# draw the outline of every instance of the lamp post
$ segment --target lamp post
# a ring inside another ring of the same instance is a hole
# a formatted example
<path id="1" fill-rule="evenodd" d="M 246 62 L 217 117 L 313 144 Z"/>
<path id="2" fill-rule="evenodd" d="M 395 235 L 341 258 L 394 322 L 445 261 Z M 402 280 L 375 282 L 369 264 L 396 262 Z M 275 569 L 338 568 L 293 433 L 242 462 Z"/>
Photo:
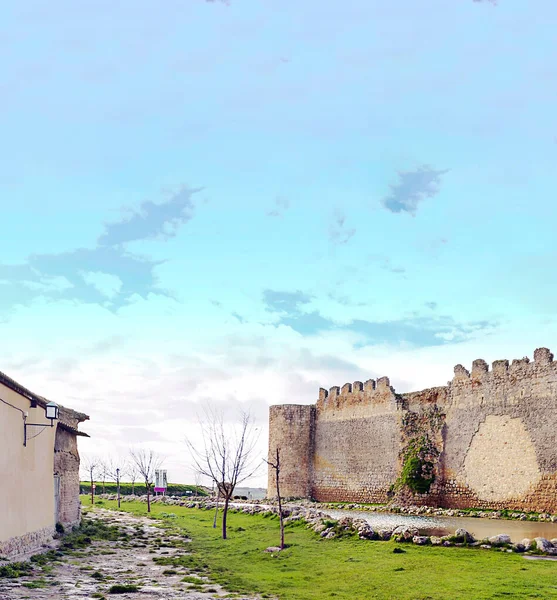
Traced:
<path id="1" fill-rule="evenodd" d="M 117 489 L 117 496 L 118 504 L 118 508 L 120 508 L 120 501 L 121 503 L 120 496 L 120 468 L 116 468 Z"/>
<path id="2" fill-rule="evenodd" d="M 53 427 L 54 421 L 59 419 L 59 407 L 56 403 L 52 402 L 48 402 L 45 408 L 45 417 L 50 420 L 50 427 Z M 23 444 L 26 448 L 27 442 L 27 427 L 40 427 L 45 428 L 49 425 L 32 423 L 27 423 L 27 413 L 25 413 L 24 420 L 24 439 Z"/>

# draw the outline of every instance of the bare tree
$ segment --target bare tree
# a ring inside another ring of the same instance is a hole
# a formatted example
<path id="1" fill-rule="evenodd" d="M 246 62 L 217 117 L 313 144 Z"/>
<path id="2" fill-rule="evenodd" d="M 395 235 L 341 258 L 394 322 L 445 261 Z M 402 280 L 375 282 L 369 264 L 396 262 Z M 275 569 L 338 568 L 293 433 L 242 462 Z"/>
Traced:
<path id="1" fill-rule="evenodd" d="M 150 498 L 155 472 L 161 465 L 164 459 L 158 455 L 151 449 L 131 449 L 130 454 L 131 458 L 137 468 L 138 474 L 143 480 L 145 484 L 147 492 L 147 511 L 150 512 L 151 508 Z"/>
<path id="2" fill-rule="evenodd" d="M 199 491 L 201 483 L 202 474 L 197 470 L 195 472 L 194 478 L 195 490 L 196 496 L 199 496 Z"/>
<path id="3" fill-rule="evenodd" d="M 255 451 L 258 438 L 257 430 L 249 413 L 241 412 L 238 422 L 226 428 L 222 412 L 206 406 L 203 417 L 199 419 L 200 431 L 202 438 L 202 444 L 194 444 L 192 440 L 186 439 L 186 443 L 192 455 L 195 466 L 198 472 L 215 482 L 218 493 L 224 500 L 224 507 L 222 521 L 222 538 L 227 539 L 227 515 L 230 501 L 236 486 L 253 475 L 259 465 L 255 465 L 256 456 Z"/>
<path id="4" fill-rule="evenodd" d="M 121 477 L 125 476 L 127 465 L 125 461 L 119 457 L 115 458 L 111 457 L 106 464 L 108 477 L 116 483 L 117 487 L 117 495 L 118 507 L 119 509 L 121 504 L 120 485 Z"/>
<path id="5" fill-rule="evenodd" d="M 129 479 L 130 478 L 132 495 L 135 495 L 135 483 L 137 479 L 138 475 L 138 470 L 136 465 L 133 461 L 128 462 L 126 472 Z"/>
<path id="6" fill-rule="evenodd" d="M 100 463 L 100 458 L 93 456 L 84 456 L 81 461 L 81 465 L 83 469 L 87 474 L 88 479 L 90 483 L 91 504 L 94 504 L 94 494 L 95 476 L 98 471 Z"/>
<path id="7" fill-rule="evenodd" d="M 109 462 L 104 458 L 99 460 L 98 467 L 98 472 L 101 480 L 102 486 L 102 494 L 105 494 L 106 481 L 109 476 Z"/>
<path id="8" fill-rule="evenodd" d="M 278 508 L 280 527 L 280 533 L 281 539 L 280 546 L 281 550 L 285 548 L 284 537 L 284 525 L 281 499 L 279 478 L 280 474 L 280 450 L 277 446 L 276 451 L 276 455 L 270 460 L 265 460 L 266 463 L 274 470 L 275 474 L 276 490 L 278 501 Z"/>

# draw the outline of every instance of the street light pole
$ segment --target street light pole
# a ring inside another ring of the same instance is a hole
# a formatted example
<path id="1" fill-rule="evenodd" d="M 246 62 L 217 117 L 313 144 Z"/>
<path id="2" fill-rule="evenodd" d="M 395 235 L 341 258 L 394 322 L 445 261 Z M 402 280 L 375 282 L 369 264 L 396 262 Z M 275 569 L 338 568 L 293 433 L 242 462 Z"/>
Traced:
<path id="1" fill-rule="evenodd" d="M 120 508 L 120 469 L 118 468 L 116 469 L 117 483 L 117 492 L 118 508 Z"/>

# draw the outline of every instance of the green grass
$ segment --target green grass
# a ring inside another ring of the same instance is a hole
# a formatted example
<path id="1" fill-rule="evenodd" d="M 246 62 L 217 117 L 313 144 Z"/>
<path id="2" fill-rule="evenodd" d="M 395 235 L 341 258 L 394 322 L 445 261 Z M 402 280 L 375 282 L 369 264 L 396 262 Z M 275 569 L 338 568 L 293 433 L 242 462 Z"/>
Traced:
<path id="1" fill-rule="evenodd" d="M 213 511 L 154 505 L 152 509 L 153 518 L 162 512 L 174 512 L 178 517 L 170 521 L 165 519 L 163 525 L 168 531 L 190 536 L 193 542 L 187 546 L 193 553 L 180 556 L 157 557 L 156 562 L 172 567 L 186 567 L 223 585 L 231 592 L 246 593 L 254 592 L 287 600 L 318 600 L 333 597 L 337 600 L 365 600 L 372 599 L 423 600 L 520 598 L 524 599 L 557 598 L 557 563 L 549 561 L 527 561 L 519 555 L 478 549 L 404 546 L 406 553 L 394 554 L 395 542 L 365 541 L 349 537 L 325 541 L 299 523 L 288 524 L 286 531 L 287 549 L 279 554 L 271 555 L 262 551 L 267 547 L 278 545 L 278 519 L 240 514 L 229 514 L 230 536 L 225 542 L 219 538 L 219 529 L 212 529 Z M 147 514 L 144 503 L 126 503 L 122 510 L 141 515 Z M 107 502 L 107 508 L 116 508 L 116 502 Z"/>
<path id="2" fill-rule="evenodd" d="M 116 594 L 135 593 L 139 591 L 139 587 L 136 585 L 125 585 L 118 584 L 111 586 L 108 593 L 111 594 Z"/>

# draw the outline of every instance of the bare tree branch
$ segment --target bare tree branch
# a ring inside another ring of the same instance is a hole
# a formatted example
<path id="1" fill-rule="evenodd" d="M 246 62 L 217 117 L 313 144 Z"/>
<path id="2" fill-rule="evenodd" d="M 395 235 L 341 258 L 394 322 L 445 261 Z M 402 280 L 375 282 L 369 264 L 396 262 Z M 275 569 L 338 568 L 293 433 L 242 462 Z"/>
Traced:
<path id="1" fill-rule="evenodd" d="M 145 484 L 147 492 L 147 509 L 149 513 L 151 509 L 150 502 L 151 489 L 153 482 L 155 472 L 161 465 L 164 459 L 151 449 L 146 449 L 140 448 L 138 449 L 130 449 L 130 456 L 137 469 L 139 475 L 143 480 Z"/>
<path id="2" fill-rule="evenodd" d="M 222 528 L 222 538 L 226 539 L 226 525 L 229 503 L 233 496 L 233 492 L 237 485 L 254 475 L 260 465 L 256 451 L 256 447 L 259 434 L 249 413 L 241 412 L 238 420 L 234 425 L 225 426 L 223 413 L 209 405 L 204 407 L 203 416 L 198 419 L 200 432 L 202 440 L 201 444 L 194 444 L 191 439 L 186 438 L 185 442 L 191 454 L 194 467 L 197 473 L 208 478 L 215 483 L 218 491 L 217 500 L 217 511 L 219 495 L 224 499 L 224 506 Z"/>
<path id="3" fill-rule="evenodd" d="M 95 476 L 98 472 L 101 461 L 98 456 L 87 455 L 82 457 L 80 465 L 85 472 L 90 483 L 91 504 L 94 504 L 94 488 Z"/>

